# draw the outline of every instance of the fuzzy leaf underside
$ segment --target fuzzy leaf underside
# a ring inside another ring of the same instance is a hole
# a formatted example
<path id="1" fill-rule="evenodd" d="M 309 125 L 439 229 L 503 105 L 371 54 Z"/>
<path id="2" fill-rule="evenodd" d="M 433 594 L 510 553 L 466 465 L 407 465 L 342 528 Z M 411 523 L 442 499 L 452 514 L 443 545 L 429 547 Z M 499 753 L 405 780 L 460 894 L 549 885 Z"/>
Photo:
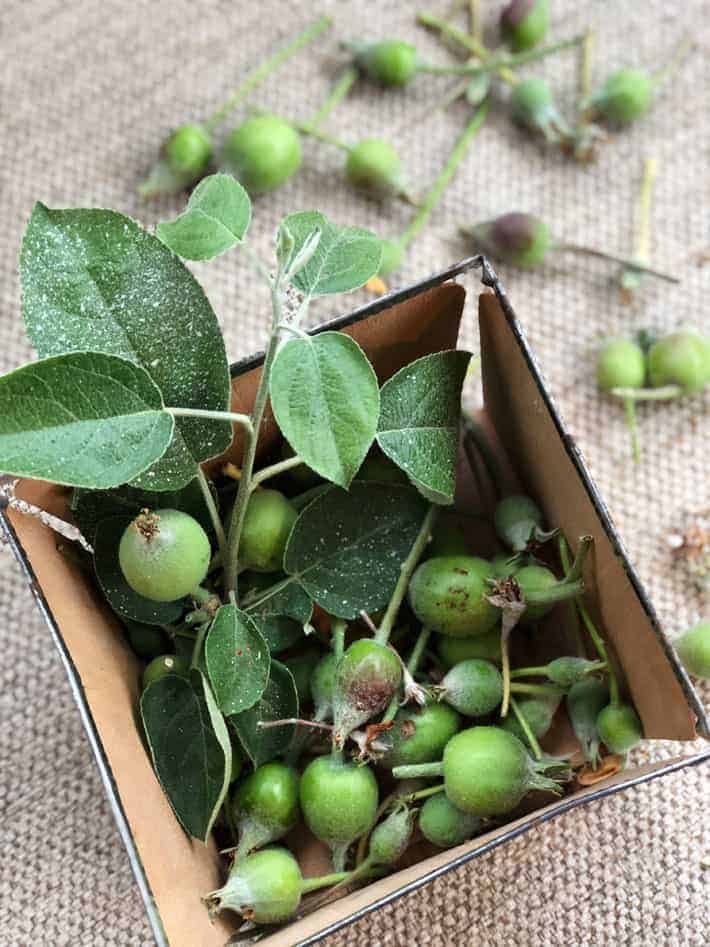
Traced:
<path id="1" fill-rule="evenodd" d="M 333 224 L 321 213 L 314 211 L 307 211 L 286 216 L 281 225 L 288 237 L 279 241 L 280 245 L 287 244 L 291 252 L 287 264 L 296 258 L 306 243 L 313 239 L 314 232 L 320 235 L 311 259 L 293 276 L 293 284 L 307 296 L 312 297 L 352 291 L 363 285 L 379 271 L 382 254 L 381 242 L 371 231 L 350 227 L 339 227 Z"/>

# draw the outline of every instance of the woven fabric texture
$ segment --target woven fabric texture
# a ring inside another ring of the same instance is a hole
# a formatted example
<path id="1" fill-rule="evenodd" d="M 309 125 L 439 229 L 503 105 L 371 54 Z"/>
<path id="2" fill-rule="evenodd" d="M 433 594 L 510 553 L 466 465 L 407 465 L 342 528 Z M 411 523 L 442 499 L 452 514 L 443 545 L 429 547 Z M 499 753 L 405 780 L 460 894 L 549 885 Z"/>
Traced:
<path id="1" fill-rule="evenodd" d="M 708 323 L 707 185 L 710 6 L 707 0 L 585 3 L 552 2 L 552 37 L 570 36 L 591 25 L 597 29 L 596 78 L 625 63 L 658 68 L 683 36 L 692 35 L 699 47 L 662 91 L 652 114 L 602 147 L 598 162 L 585 168 L 526 139 L 510 122 L 500 99 L 427 227 L 412 247 L 401 274 L 402 283 L 424 276 L 470 252 L 456 225 L 517 208 L 540 214 L 562 238 L 629 254 L 633 247 L 634 203 L 645 155 L 659 161 L 651 251 L 656 264 L 683 277 L 681 287 L 647 280 L 632 305 L 620 304 L 615 269 L 597 260 L 563 255 L 537 273 L 499 270 L 564 415 L 619 523 L 631 555 L 671 636 L 702 617 L 705 605 L 669 549 L 668 536 L 710 504 L 707 473 L 710 413 L 704 397 L 640 411 L 642 463 L 632 465 L 622 411 L 596 395 L 592 366 L 597 341 L 610 333 Z M 134 190 L 172 126 L 216 109 L 243 73 L 315 15 L 311 4 L 276 0 L 254 4 L 176 0 L 74 0 L 6 0 L 0 11 L 1 87 L 0 371 L 31 358 L 21 325 L 17 257 L 23 228 L 35 199 L 53 206 L 111 206 L 151 224 L 178 211 L 179 198 L 141 206 Z M 559 818 L 325 940 L 329 947 L 448 945 L 701 945 L 707 943 L 710 824 L 707 818 L 709 769 L 700 767 L 675 774 Z M 0 942 L 4 945 L 135 945 L 151 943 L 150 931 L 57 654 L 8 551 L 0 549 L 0 853 Z M 404 93 L 359 85 L 328 122 L 329 130 L 347 140 L 383 134 L 398 142 L 416 193 L 433 178 L 468 117 L 463 103 L 433 117 L 431 106 L 450 84 L 447 79 L 421 77 Z M 411 39 L 431 61 L 448 62 L 447 51 L 414 23 L 415 5 L 387 0 L 375 4 L 324 0 L 319 9 L 334 16 L 335 28 L 255 92 L 254 103 L 304 120 L 316 110 L 343 61 L 337 39 L 394 35 Z M 282 213 L 316 206 L 337 220 L 396 235 L 409 221 L 410 209 L 399 203 L 383 206 L 354 195 L 342 182 L 340 151 L 306 141 L 303 170 L 282 191 L 256 200 L 252 230 L 256 247 L 267 255 L 274 228 Z M 263 346 L 268 304 L 246 268 L 230 254 L 213 264 L 194 266 L 221 319 L 233 359 Z M 566 110 L 574 103 L 578 55 L 567 51 L 528 70 L 552 78 Z M 637 760 L 671 755 L 682 748 L 658 743 L 635 754 Z M 462 342 L 476 351 L 475 314 L 469 307 Z M 499 3 L 481 3 L 492 38 Z M 327 303 L 317 316 L 335 315 Z"/>

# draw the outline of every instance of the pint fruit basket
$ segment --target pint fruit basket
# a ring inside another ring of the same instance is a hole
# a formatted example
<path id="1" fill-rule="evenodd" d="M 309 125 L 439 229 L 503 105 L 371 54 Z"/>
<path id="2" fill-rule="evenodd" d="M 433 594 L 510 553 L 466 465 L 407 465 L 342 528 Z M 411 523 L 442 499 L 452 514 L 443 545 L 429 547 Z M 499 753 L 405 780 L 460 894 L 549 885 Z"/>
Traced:
<path id="1" fill-rule="evenodd" d="M 612 792 L 710 757 L 709 751 L 635 768 L 626 755 L 642 739 L 692 740 L 709 730 L 703 708 L 661 629 L 575 443 L 565 430 L 500 282 L 484 258 L 478 256 L 308 331 L 302 327 L 311 299 L 358 288 L 377 272 L 383 249 L 374 234 L 334 224 L 317 212 L 293 213 L 279 225 L 273 263 L 257 260 L 247 240 L 252 207 L 236 180 L 217 174 L 195 188 L 185 213 L 151 233 L 114 211 L 34 209 L 21 252 L 24 319 L 40 359 L 0 379 L 0 470 L 14 479 L 0 517 L 64 664 L 158 944 L 189 946 L 253 940 L 272 945 L 308 944 L 545 820 Z M 215 314 L 183 260 L 209 259 L 228 251 L 249 260 L 271 291 L 273 324 L 266 351 L 229 366 Z M 457 346 L 461 318 L 470 318 L 462 278 L 483 280 L 478 309 L 484 409 L 474 418 L 461 411 L 461 394 L 472 356 Z"/>

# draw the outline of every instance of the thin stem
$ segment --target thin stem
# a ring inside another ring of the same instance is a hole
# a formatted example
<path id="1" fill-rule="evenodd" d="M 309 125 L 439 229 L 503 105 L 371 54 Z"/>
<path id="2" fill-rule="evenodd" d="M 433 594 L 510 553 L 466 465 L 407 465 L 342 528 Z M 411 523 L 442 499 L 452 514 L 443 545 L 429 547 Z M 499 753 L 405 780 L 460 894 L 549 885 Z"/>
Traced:
<path id="1" fill-rule="evenodd" d="M 437 111 L 442 111 L 465 94 L 470 84 L 470 78 L 466 78 L 463 82 L 457 84 L 451 88 L 447 94 L 434 105 L 427 106 L 426 111 L 423 115 L 428 116 Z"/>
<path id="2" fill-rule="evenodd" d="M 502 69 L 509 70 L 528 63 L 539 60 L 565 49 L 578 45 L 582 42 L 583 36 L 576 36 L 551 45 L 530 50 L 504 57 L 494 57 L 489 54 L 483 58 L 481 64 L 467 63 L 445 66 L 423 64 L 418 67 L 419 72 L 437 75 L 465 75 L 473 77 L 482 73 L 498 72 Z"/>
<path id="3" fill-rule="evenodd" d="M 510 660 L 508 643 L 509 636 L 502 627 L 501 632 L 501 643 L 500 647 L 501 653 L 501 672 L 503 683 L 503 689 L 500 713 L 501 717 L 506 717 L 508 712 L 511 693 L 511 679 Z"/>
<path id="4" fill-rule="evenodd" d="M 386 644 L 392 631 L 396 617 L 406 594 L 410 579 L 431 537 L 431 532 L 438 513 L 438 508 L 431 504 L 419 529 L 417 537 L 400 569 L 400 575 L 375 637 L 375 641 L 381 644 Z"/>
<path id="5" fill-rule="evenodd" d="M 313 878 L 309 878 L 303 879 L 301 887 L 301 893 L 306 894 L 324 887 L 331 886 L 348 880 L 353 873 L 350 871 L 341 871 Z"/>
<path id="6" fill-rule="evenodd" d="M 609 393 L 614 397 L 626 401 L 659 401 L 672 400 L 681 396 L 683 392 L 682 388 L 677 385 L 667 385 L 656 388 L 625 388 L 621 387 L 611 389 Z"/>
<path id="7" fill-rule="evenodd" d="M 682 282 L 679 278 L 670 274 L 663 272 L 630 258 L 578 244 L 570 243 L 558 243 L 551 248 L 557 251 L 564 251 L 586 255 L 616 263 L 630 269 L 653 276 L 664 281 L 676 284 Z"/>
<path id="8" fill-rule="evenodd" d="M 332 726 L 321 722 L 309 720 L 302 718 L 281 718 L 281 719 L 269 721 L 257 721 L 257 728 L 262 729 L 270 729 L 285 726 L 301 726 L 330 731 L 332 730 Z"/>
<path id="9" fill-rule="evenodd" d="M 379 866 L 375 865 L 372 859 L 368 856 L 362 863 L 348 873 L 346 877 L 335 886 L 334 890 L 342 887 L 355 881 L 359 881 L 364 877 L 373 877 L 383 866 Z"/>
<path id="10" fill-rule="evenodd" d="M 180 637 L 188 639 L 194 641 L 196 636 L 194 631 L 189 629 L 175 628 L 170 634 L 175 637 Z M 160 626 L 164 628 L 167 626 Z"/>
<path id="11" fill-rule="evenodd" d="M 361 619 L 367 627 L 372 633 L 374 636 L 377 632 L 377 628 L 369 614 L 365 610 L 360 610 L 359 614 Z"/>
<path id="12" fill-rule="evenodd" d="M 208 481 L 204 472 L 199 466 L 197 478 L 210 519 L 216 535 L 218 545 L 219 553 L 224 557 L 226 549 L 226 536 L 222 522 Z"/>
<path id="13" fill-rule="evenodd" d="M 585 563 L 593 542 L 593 538 L 588 535 L 580 537 L 574 560 L 573 561 L 571 567 L 565 570 L 564 582 L 572 583 L 578 581 L 582 578 Z"/>
<path id="14" fill-rule="evenodd" d="M 511 682 L 510 687 L 511 694 L 524 694 L 545 697 L 558 697 L 564 694 L 564 689 L 558 687 L 554 685 L 534 684 L 519 682 Z"/>
<path id="15" fill-rule="evenodd" d="M 364 862 L 366 857 L 370 835 L 375 826 L 394 800 L 398 798 L 397 790 L 394 790 L 385 797 L 380 803 L 368 830 L 359 839 L 356 853 L 355 866 L 359 869 Z"/>
<path id="16" fill-rule="evenodd" d="M 658 87 L 670 78 L 674 72 L 678 69 L 688 54 L 695 48 L 695 44 L 692 39 L 686 38 L 678 46 L 666 65 L 652 75 L 654 84 Z"/>
<path id="17" fill-rule="evenodd" d="M 639 198 L 639 217 L 635 253 L 635 259 L 645 263 L 649 257 L 651 207 L 655 182 L 657 175 L 658 163 L 656 158 L 645 158 Z"/>
<path id="18" fill-rule="evenodd" d="M 413 677 L 416 672 L 427 645 L 431 632 L 430 628 L 425 627 L 421 629 L 411 653 L 406 666 L 408 672 Z M 388 723 L 393 720 L 399 707 L 399 694 L 395 694 L 392 698 L 380 723 Z"/>
<path id="19" fill-rule="evenodd" d="M 568 581 L 565 579 L 547 589 L 529 593 L 525 597 L 527 605 L 550 605 L 565 601 L 572 598 L 584 590 L 584 582 L 580 579 Z"/>
<path id="20" fill-rule="evenodd" d="M 532 666 L 534 667 L 518 668 L 511 670 L 510 674 L 511 680 L 522 677 L 539 676 L 546 676 L 547 672 L 547 666 Z"/>
<path id="21" fill-rule="evenodd" d="M 431 628 L 423 627 L 420 632 L 407 662 L 407 669 L 413 676 L 416 672 L 429 640 L 431 633 Z"/>
<path id="22" fill-rule="evenodd" d="M 364 862 L 348 873 L 348 877 L 336 885 L 333 889 L 334 892 L 345 885 L 349 885 L 356 881 L 361 881 L 365 878 L 378 878 L 385 874 L 387 870 L 385 866 L 375 864 L 370 858 L 366 858 Z"/>
<path id="23" fill-rule="evenodd" d="M 337 138 L 313 126 L 309 123 L 294 123 L 294 128 L 302 134 L 313 138 L 337 148 L 346 152 L 351 152 L 351 146 Z"/>
<path id="24" fill-rule="evenodd" d="M 413 793 L 403 795 L 399 795 L 397 798 L 405 803 L 411 803 L 438 794 L 444 790 L 444 784 L 437 784 L 437 785 L 413 792 Z"/>
<path id="25" fill-rule="evenodd" d="M 457 69 L 457 74 L 473 74 L 477 71 L 495 71 L 501 79 L 511 85 L 516 84 L 519 80 L 512 67 L 544 58 L 564 49 L 580 44 L 585 37 L 578 36 L 550 45 L 503 58 L 494 56 L 478 36 L 465 33 L 444 19 L 427 13 L 419 13 L 417 19 L 420 24 L 436 31 L 442 36 L 458 43 L 473 56 L 481 60 L 482 66 L 467 64 Z M 420 71 L 434 71 L 426 68 Z"/>
<path id="26" fill-rule="evenodd" d="M 528 721 L 521 711 L 515 699 L 511 696 L 510 701 L 511 707 L 528 742 L 536 759 L 541 760 L 543 755 L 539 744 L 532 730 Z"/>
<path id="27" fill-rule="evenodd" d="M 369 839 L 374 828 L 388 809 L 395 803 L 409 800 L 412 794 L 403 794 L 395 787 L 380 803 L 368 830 L 360 836 L 357 847 L 355 864 L 357 869 L 360 869 L 365 860 L 367 852 Z M 442 787 L 437 785 L 436 792 L 441 791 Z"/>
<path id="28" fill-rule="evenodd" d="M 484 102 L 478 109 L 455 145 L 447 161 L 408 227 L 396 242 L 404 250 L 423 228 L 432 211 L 438 202 L 466 152 L 469 145 L 484 122 L 489 110 L 489 102 Z"/>
<path id="29" fill-rule="evenodd" d="M 324 121 L 348 94 L 358 77 L 359 73 L 356 67 L 352 66 L 347 68 L 333 86 L 328 96 L 320 107 L 306 124 L 309 129 L 315 129 Z"/>
<path id="30" fill-rule="evenodd" d="M 579 75 L 579 98 L 580 104 L 590 97 L 592 89 L 592 64 L 596 39 L 596 34 L 593 30 L 589 30 L 583 35 Z"/>
<path id="31" fill-rule="evenodd" d="M 267 467 L 263 468 L 253 475 L 250 488 L 252 491 L 264 481 L 271 478 L 279 475 L 295 467 L 303 465 L 305 463 L 297 454 Z"/>
<path id="32" fill-rule="evenodd" d="M 344 651 L 344 643 L 346 627 L 346 622 L 342 619 L 338 618 L 333 621 L 332 630 L 332 650 L 337 663 L 342 658 Z"/>
<path id="33" fill-rule="evenodd" d="M 594 541 L 591 536 L 584 536 L 580 538 L 574 561 L 569 570 L 562 580 L 546 589 L 541 589 L 536 592 L 528 593 L 525 597 L 526 605 L 545 605 L 552 604 L 570 599 L 581 593 L 584 589 L 583 572 L 585 563 Z"/>
<path id="34" fill-rule="evenodd" d="M 250 73 L 221 107 L 209 116 L 204 123 L 206 130 L 212 131 L 225 120 L 235 107 L 239 104 L 262 82 L 294 54 L 331 26 L 332 20 L 328 17 L 322 16 Z"/>
<path id="35" fill-rule="evenodd" d="M 444 765 L 440 762 L 432 762 L 419 764 L 405 765 L 393 768 L 392 775 L 395 779 L 424 778 L 434 778 L 442 775 Z"/>
<path id="36" fill-rule="evenodd" d="M 548 672 L 548 666 L 535 666 L 537 667 L 517 668 L 511 671 L 511 679 L 523 677 L 535 677 L 539 676 L 546 677 Z M 603 669 L 603 662 L 592 662 L 588 670 L 589 672 Z"/>
<path id="37" fill-rule="evenodd" d="M 252 267 L 260 276 L 263 282 L 269 287 L 273 287 L 273 280 L 268 268 L 251 245 L 247 239 L 244 239 L 240 247 L 240 251 L 247 257 L 248 261 Z"/>
<path id="38" fill-rule="evenodd" d="M 240 424 L 245 430 L 250 437 L 253 433 L 253 428 L 251 420 L 249 416 L 239 413 L 207 410 L 192 408 L 165 407 L 165 411 L 175 417 L 191 417 L 225 421 Z"/>
<path id="39" fill-rule="evenodd" d="M 638 463 L 641 457 L 639 434 L 636 411 L 635 402 L 632 398 L 625 398 L 624 403 L 625 415 L 627 426 L 630 432 L 633 462 Z"/>
<path id="40" fill-rule="evenodd" d="M 586 160 L 591 159 L 593 153 L 592 148 L 597 132 L 591 124 L 591 115 L 588 106 L 592 90 L 592 63 L 596 38 L 595 31 L 589 30 L 583 35 L 578 77 L 578 95 L 576 107 L 577 114 L 576 127 L 573 133 L 563 131 L 563 139 L 562 144 L 566 146 L 572 142 L 574 156 L 580 160 Z"/>
<path id="41" fill-rule="evenodd" d="M 619 701 L 619 687 L 618 678 L 612 663 L 609 658 L 605 643 L 598 631 L 585 604 L 580 597 L 577 600 L 577 605 L 580 616 L 585 627 L 593 642 L 601 660 L 605 662 L 609 678 L 610 694 L 612 703 L 617 704 Z"/>
<path id="42" fill-rule="evenodd" d="M 619 690 L 618 680 L 613 666 L 609 658 L 605 642 L 598 630 L 581 596 L 577 596 L 575 602 L 578 613 L 591 639 L 599 657 L 606 665 L 609 678 L 610 692 L 613 704 L 618 702 Z M 559 544 L 560 557 L 564 570 L 569 572 L 569 564 L 570 560 L 569 547 L 564 537 L 560 535 Z"/>
<path id="43" fill-rule="evenodd" d="M 422 11 L 417 16 L 417 21 L 422 25 L 437 32 L 442 36 L 459 44 L 474 56 L 484 62 L 491 58 L 491 53 L 481 41 L 459 29 L 445 19 Z"/>
<path id="44" fill-rule="evenodd" d="M 587 652 L 584 642 L 581 630 L 579 612 L 577 606 L 577 596 L 571 603 L 574 614 L 573 616 L 576 620 L 574 629 L 577 652 L 580 657 L 585 657 Z M 558 535 L 558 551 L 561 564 L 565 574 L 569 573 L 571 567 L 570 550 L 564 535 L 561 531 Z"/>
<path id="45" fill-rule="evenodd" d="M 469 22 L 469 34 L 471 38 L 475 42 L 482 45 L 483 41 L 483 24 L 480 5 L 480 0 L 469 0 L 468 6 Z"/>
<path id="46" fill-rule="evenodd" d="M 211 623 L 208 621 L 198 627 L 191 658 L 190 669 L 198 668 L 200 658 L 206 635 Z"/>
<path id="47" fill-rule="evenodd" d="M 242 472 L 233 510 L 229 534 L 227 555 L 225 559 L 224 588 L 226 592 L 233 591 L 237 593 L 239 545 L 248 502 L 259 434 L 268 398 L 270 374 L 278 346 L 280 334 L 278 328 L 281 318 L 280 282 L 271 283 L 272 319 L 272 331 L 266 351 L 252 411 L 251 420 L 253 433 L 248 441 L 241 468 Z"/>

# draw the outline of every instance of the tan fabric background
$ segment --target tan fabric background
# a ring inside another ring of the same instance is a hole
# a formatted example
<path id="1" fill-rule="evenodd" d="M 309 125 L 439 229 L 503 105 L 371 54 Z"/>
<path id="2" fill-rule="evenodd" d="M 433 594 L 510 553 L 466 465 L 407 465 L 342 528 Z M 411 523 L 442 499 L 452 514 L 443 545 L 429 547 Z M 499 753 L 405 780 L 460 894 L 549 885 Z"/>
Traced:
<path id="1" fill-rule="evenodd" d="M 413 247 L 401 280 L 419 278 L 467 253 L 454 224 L 516 208 L 538 212 L 564 237 L 628 252 L 632 239 L 632 204 L 644 154 L 660 159 L 653 241 L 653 259 L 683 276 L 681 289 L 649 281 L 632 307 L 621 307 L 610 269 L 599 262 L 565 259 L 535 274 L 501 273 L 572 430 L 580 443 L 625 535 L 630 551 L 671 634 L 702 616 L 703 605 L 668 552 L 666 537 L 687 512 L 710 507 L 707 468 L 710 422 L 707 397 L 641 412 L 644 462 L 631 466 L 622 413 L 595 395 L 589 357 L 600 335 L 643 327 L 668 328 L 687 322 L 709 326 L 710 265 L 696 263 L 697 252 L 708 248 L 708 60 L 710 5 L 707 0 L 634 2 L 552 0 L 554 37 L 568 36 L 593 22 L 599 31 L 597 76 L 624 62 L 656 67 L 685 32 L 695 36 L 701 48 L 664 93 L 652 115 L 608 144 L 595 167 L 582 168 L 529 142 L 511 126 L 502 108 L 490 118 L 424 235 Z M 318 12 L 311 4 L 273 0 L 250 4 L 231 1 L 6 0 L 2 7 L 0 177 L 0 369 L 7 369 L 31 357 L 21 329 L 16 261 L 23 226 L 36 198 L 54 206 L 110 206 L 151 222 L 177 211 L 179 200 L 140 208 L 132 190 L 172 125 L 215 108 L 244 71 Z M 710 843 L 708 816 L 708 767 L 683 772 L 560 818 L 328 939 L 330 945 L 592 945 L 699 945 L 707 943 Z M 59 660 L 7 550 L 0 550 L 0 720 L 0 942 L 4 945 L 134 945 L 150 943 L 150 933 Z M 397 139 L 416 186 L 430 181 L 467 117 L 464 105 L 427 122 L 428 106 L 448 81 L 422 78 L 405 93 L 380 93 L 363 85 L 331 119 L 330 127 L 344 138 L 385 133 Z M 336 37 L 399 35 L 414 39 L 431 59 L 446 59 L 437 43 L 414 26 L 415 5 L 402 2 L 354 3 L 323 0 L 319 8 L 335 15 L 336 29 L 257 92 L 256 102 L 304 118 L 317 107 L 340 63 Z M 409 218 L 405 206 L 381 207 L 350 194 L 339 178 L 340 154 L 308 142 L 302 173 L 280 192 L 255 202 L 254 240 L 266 253 L 276 221 L 285 212 L 316 206 L 339 220 L 396 234 Z M 247 271 L 233 255 L 198 270 L 225 328 L 232 357 L 261 346 L 266 308 Z M 574 93 L 576 55 L 567 52 L 537 70 L 554 78 L 568 106 Z M 638 752 L 637 757 L 668 755 L 677 747 L 658 745 Z M 477 347 L 470 310 L 463 341 Z M 482 2 L 490 23 L 503 3 Z"/>

